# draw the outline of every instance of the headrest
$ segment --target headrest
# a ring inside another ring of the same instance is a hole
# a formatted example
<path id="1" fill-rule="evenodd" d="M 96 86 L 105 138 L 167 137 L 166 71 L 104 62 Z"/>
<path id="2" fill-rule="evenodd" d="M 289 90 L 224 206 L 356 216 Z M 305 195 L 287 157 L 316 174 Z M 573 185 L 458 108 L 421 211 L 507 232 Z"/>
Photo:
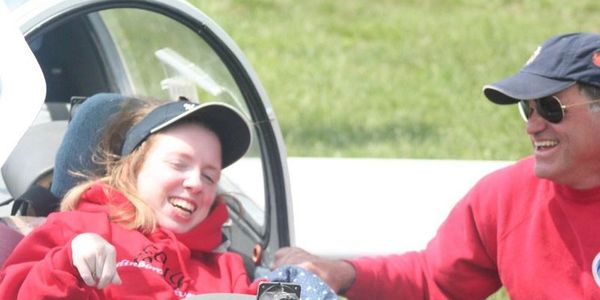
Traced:
<path id="1" fill-rule="evenodd" d="M 35 125 L 29 128 L 7 159 L 1 170 L 2 175 L 7 188 L 13 198 L 18 198 L 33 184 L 42 178 L 50 174 L 54 165 L 55 156 L 67 127 L 67 121 L 54 121 Z"/>
<path id="2" fill-rule="evenodd" d="M 64 135 L 64 141 L 57 150 L 61 152 L 56 157 L 52 181 L 51 192 L 59 199 L 63 197 L 69 189 L 78 184 L 83 178 L 71 175 L 70 171 L 86 174 L 94 173 L 102 170 L 92 159 L 94 151 L 100 141 L 105 128 L 113 114 L 119 111 L 124 98 L 122 95 L 113 93 L 100 93 L 89 97 L 84 101 L 81 99 L 72 99 L 71 114 L 71 118 L 68 129 Z"/>

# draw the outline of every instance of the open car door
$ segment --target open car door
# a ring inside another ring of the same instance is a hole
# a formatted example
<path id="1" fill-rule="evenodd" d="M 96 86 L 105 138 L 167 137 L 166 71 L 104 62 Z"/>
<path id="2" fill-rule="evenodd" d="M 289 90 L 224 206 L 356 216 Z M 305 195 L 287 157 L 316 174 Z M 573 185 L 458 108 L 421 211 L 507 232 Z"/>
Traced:
<path id="1" fill-rule="evenodd" d="M 9 14 L 27 43 L 44 75 L 46 90 L 43 104 L 34 121 L 32 113 L 16 112 L 15 118 L 27 118 L 24 123 L 31 123 L 35 126 L 52 122 L 68 122 L 71 96 L 87 97 L 102 92 L 107 92 L 175 99 L 180 95 L 197 102 L 212 101 L 226 102 L 244 113 L 253 126 L 253 144 L 245 157 L 223 171 L 220 188 L 235 196 L 243 209 L 231 208 L 231 219 L 226 228 L 231 243 L 231 249 L 245 255 L 256 265 L 269 265 L 274 250 L 293 243 L 291 203 L 285 150 L 279 126 L 266 93 L 249 63 L 233 40 L 207 16 L 187 2 L 175 0 L 75 0 L 53 1 L 41 0 L 19 1 L 0 0 L 6 4 Z M 36 183 L 39 174 L 15 174 L 3 168 L 0 184 L 0 202 L 20 195 L 26 187 Z M 18 97 L 18 106 L 35 106 L 35 96 Z M 51 151 L 57 147 L 40 145 L 28 150 L 35 156 L 36 152 Z M 10 90 L 9 81 L 2 80 L 2 96 Z M 2 134 L 12 129 L 9 124 L 2 123 Z M 20 78 L 36 75 L 25 73 Z M 36 170 L 21 170 L 26 173 Z M 43 96 L 44 91 L 36 88 Z M 4 217 L 8 210 L 2 210 Z"/>
<path id="2" fill-rule="evenodd" d="M 3 50 L 0 56 L 0 124 L 2 143 L 0 147 L 0 165 L 2 165 L 36 116 L 43 103 L 46 89 L 43 75 L 32 52 L 15 23 L 11 18 L 7 7 L 0 1 L 0 39 L 3 45 Z M 30 101 L 21 101 L 28 98 Z M 20 118 L 14 118 L 17 114 Z"/>

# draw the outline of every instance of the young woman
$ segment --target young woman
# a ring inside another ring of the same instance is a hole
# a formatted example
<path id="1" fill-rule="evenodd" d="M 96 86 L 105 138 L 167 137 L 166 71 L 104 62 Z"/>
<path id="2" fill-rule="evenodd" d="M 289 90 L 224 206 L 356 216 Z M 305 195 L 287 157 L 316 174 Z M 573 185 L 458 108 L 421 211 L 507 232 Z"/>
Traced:
<path id="1" fill-rule="evenodd" d="M 159 105 L 150 105 L 140 101 L 117 114 L 113 123 L 107 130 L 101 148 L 105 176 L 82 183 L 70 190 L 61 204 L 61 212 L 51 214 L 44 223 L 23 239 L 7 260 L 0 274 L 0 295 L 5 299 L 67 298 L 72 299 L 140 298 L 159 299 L 182 298 L 197 294 L 223 292 L 255 294 L 259 281 L 250 283 L 241 257 L 235 253 L 215 251 L 222 242 L 221 227 L 228 217 L 226 206 L 215 193 L 222 169 L 242 157 L 250 146 L 251 133 L 246 121 L 236 110 L 224 104 L 210 103 L 200 105 L 181 100 Z"/>

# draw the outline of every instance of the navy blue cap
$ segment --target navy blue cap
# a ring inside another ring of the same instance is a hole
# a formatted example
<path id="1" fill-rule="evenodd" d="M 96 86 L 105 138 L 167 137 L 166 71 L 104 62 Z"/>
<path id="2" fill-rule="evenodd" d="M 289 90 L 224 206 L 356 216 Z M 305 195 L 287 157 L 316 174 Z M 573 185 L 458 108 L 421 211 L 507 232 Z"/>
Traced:
<path id="1" fill-rule="evenodd" d="M 216 134 L 220 140 L 222 153 L 222 168 L 227 167 L 245 155 L 249 148 L 251 143 L 251 133 L 250 128 L 245 118 L 233 107 L 224 103 L 214 102 L 199 104 L 193 103 L 187 100 L 179 100 L 166 103 L 159 106 L 154 109 L 145 117 L 129 129 L 126 135 L 121 151 L 121 156 L 126 156 L 132 152 L 144 141 L 151 135 L 183 120 L 193 119 L 199 121 Z"/>
<path id="2" fill-rule="evenodd" d="M 484 86 L 483 91 L 486 97 L 491 101 L 498 104 L 512 104 L 522 100 L 531 100 L 555 94 L 578 82 L 600 87 L 600 35 L 589 33 L 571 33 L 553 37 L 547 40 L 537 48 L 523 67 L 517 74 L 497 82 Z"/>

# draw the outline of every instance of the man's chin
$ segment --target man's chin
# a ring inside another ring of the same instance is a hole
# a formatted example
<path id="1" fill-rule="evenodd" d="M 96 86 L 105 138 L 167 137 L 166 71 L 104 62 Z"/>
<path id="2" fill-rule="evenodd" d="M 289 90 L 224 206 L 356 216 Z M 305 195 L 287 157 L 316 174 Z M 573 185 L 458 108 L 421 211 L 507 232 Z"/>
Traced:
<path id="1" fill-rule="evenodd" d="M 555 176 L 555 169 L 550 166 L 547 164 L 536 162 L 534 168 L 534 172 L 537 177 L 552 180 Z"/>

